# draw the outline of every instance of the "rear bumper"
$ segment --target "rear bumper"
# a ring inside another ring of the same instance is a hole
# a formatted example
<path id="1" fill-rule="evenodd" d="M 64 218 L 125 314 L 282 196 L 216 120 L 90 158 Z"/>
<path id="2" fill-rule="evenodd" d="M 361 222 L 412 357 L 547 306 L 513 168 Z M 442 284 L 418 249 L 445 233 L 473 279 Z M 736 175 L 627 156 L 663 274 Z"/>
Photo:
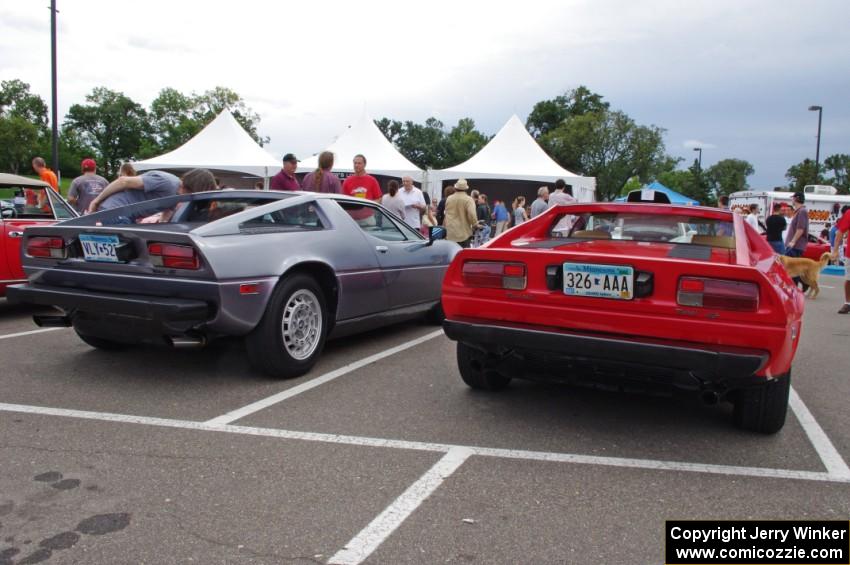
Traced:
<path id="1" fill-rule="evenodd" d="M 513 376 L 550 380 L 608 382 L 637 382 L 687 389 L 710 389 L 722 392 L 762 382 L 766 379 L 754 375 L 768 363 L 769 353 L 763 350 L 696 344 L 687 342 L 629 337 L 606 334 L 581 333 L 558 329 L 470 319 L 447 320 L 443 323 L 445 332 L 450 339 L 470 344 L 487 352 L 495 370 L 507 368 Z"/>
<path id="2" fill-rule="evenodd" d="M 161 322 L 180 322 L 201 323 L 207 321 L 215 310 L 205 301 L 181 298 L 168 298 L 140 295 L 107 293 L 42 285 L 23 284 L 7 287 L 7 299 L 12 303 L 28 303 L 42 305 L 57 306 L 71 312 L 78 311 L 90 313 L 141 318 Z"/>

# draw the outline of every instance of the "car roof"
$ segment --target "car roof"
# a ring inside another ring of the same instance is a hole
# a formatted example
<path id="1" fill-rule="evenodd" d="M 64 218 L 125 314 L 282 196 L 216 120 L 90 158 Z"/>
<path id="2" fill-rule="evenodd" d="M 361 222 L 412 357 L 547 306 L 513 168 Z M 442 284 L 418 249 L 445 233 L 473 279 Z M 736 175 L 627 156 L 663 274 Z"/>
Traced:
<path id="1" fill-rule="evenodd" d="M 17 175 L 5 173 L 0 173 L 0 187 L 4 188 L 13 187 L 29 187 L 33 188 L 50 187 L 49 184 L 39 179 L 34 179 Z"/>

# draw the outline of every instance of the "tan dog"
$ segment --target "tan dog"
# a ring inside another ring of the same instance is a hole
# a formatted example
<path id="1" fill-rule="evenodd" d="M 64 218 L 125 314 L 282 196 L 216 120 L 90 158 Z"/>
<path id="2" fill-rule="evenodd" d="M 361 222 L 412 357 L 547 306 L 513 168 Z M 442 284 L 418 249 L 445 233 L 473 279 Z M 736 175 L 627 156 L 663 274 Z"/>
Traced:
<path id="1" fill-rule="evenodd" d="M 814 261 L 810 259 L 801 257 L 795 258 L 782 255 L 777 256 L 790 277 L 800 277 L 803 283 L 809 286 L 809 294 L 812 299 L 815 299 L 819 293 L 819 288 L 818 281 L 821 270 L 825 267 L 831 256 L 828 251 L 821 256 L 819 261 Z"/>

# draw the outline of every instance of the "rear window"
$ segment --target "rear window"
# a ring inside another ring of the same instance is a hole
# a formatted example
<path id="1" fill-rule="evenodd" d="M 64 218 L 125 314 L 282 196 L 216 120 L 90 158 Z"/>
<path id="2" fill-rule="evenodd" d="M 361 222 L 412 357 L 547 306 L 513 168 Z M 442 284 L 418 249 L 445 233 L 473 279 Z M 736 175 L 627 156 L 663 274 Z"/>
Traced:
<path id="1" fill-rule="evenodd" d="M 564 215 L 555 219 L 550 232 L 551 238 L 620 240 L 700 245 L 731 249 L 735 247 L 734 233 L 732 222 L 684 215 L 671 215 L 605 212 L 574 215 Z"/>

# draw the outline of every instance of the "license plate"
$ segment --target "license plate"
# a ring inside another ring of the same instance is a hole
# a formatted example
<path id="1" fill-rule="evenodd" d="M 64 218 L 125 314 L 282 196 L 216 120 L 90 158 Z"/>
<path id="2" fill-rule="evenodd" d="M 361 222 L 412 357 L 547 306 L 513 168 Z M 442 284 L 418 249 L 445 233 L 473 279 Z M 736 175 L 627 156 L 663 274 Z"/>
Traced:
<path id="1" fill-rule="evenodd" d="M 117 235 L 105 235 L 81 234 L 79 238 L 83 251 L 85 261 L 108 262 L 116 263 L 120 262 L 117 256 L 117 249 L 120 243 Z"/>
<path id="2" fill-rule="evenodd" d="M 633 298 L 633 289 L 634 269 L 629 266 L 605 265 L 578 263 L 563 263 L 563 292 L 568 295 L 629 300 Z"/>

